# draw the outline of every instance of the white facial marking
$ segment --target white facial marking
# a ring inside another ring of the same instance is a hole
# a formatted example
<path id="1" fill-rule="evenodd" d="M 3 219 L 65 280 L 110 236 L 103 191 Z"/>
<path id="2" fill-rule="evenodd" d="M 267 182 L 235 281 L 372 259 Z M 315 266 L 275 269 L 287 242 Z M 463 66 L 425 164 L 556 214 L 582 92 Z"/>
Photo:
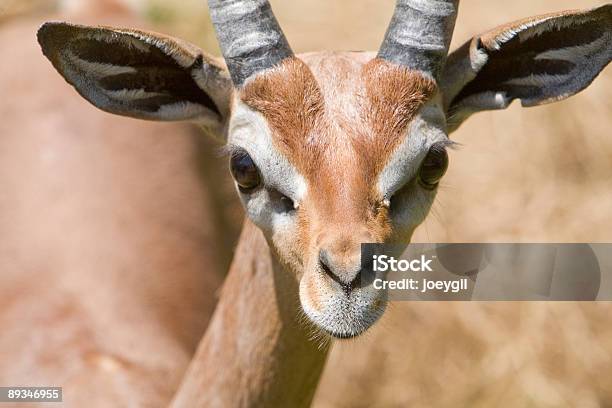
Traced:
<path id="1" fill-rule="evenodd" d="M 418 174 L 422 162 L 434 143 L 448 140 L 445 130 L 445 118 L 438 99 L 425 105 L 411 123 L 404 140 L 398 147 L 379 176 L 377 187 L 391 211 L 390 215 L 396 230 L 405 239 L 424 220 L 433 202 L 435 195 L 435 190 L 426 190 L 416 183 L 412 182 Z M 391 209 L 391 197 L 395 197 L 395 203 Z"/>
<path id="2" fill-rule="evenodd" d="M 241 198 L 249 216 L 261 229 L 272 230 L 285 224 L 290 221 L 287 214 L 273 212 L 270 202 L 270 190 L 275 190 L 288 197 L 298 206 L 306 192 L 307 185 L 305 179 L 299 174 L 297 170 L 277 149 L 274 145 L 272 135 L 265 119 L 262 114 L 252 109 L 240 101 L 235 101 L 234 111 L 229 127 L 229 145 L 242 148 L 249 154 L 261 173 L 265 187 L 251 194 L 241 194 Z"/>
<path id="3" fill-rule="evenodd" d="M 379 176 L 377 187 L 382 196 L 388 199 L 409 180 L 415 176 L 419 168 L 421 162 L 427 153 L 430 146 L 436 142 L 448 139 L 444 131 L 444 116 L 438 103 L 427 103 L 413 120 L 402 143 L 398 146 L 385 167 Z"/>

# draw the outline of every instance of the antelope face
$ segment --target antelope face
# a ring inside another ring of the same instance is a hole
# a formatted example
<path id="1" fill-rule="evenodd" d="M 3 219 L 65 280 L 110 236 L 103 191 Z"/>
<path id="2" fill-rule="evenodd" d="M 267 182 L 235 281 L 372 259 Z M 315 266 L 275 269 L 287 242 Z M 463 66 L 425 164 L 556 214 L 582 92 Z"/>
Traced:
<path id="1" fill-rule="evenodd" d="M 134 30 L 47 23 L 37 34 L 44 52 L 59 72 L 90 102 L 107 112 L 152 120 L 193 120 L 227 143 L 232 173 L 248 217 L 260 227 L 278 258 L 299 281 L 299 296 L 304 312 L 316 326 L 336 337 L 354 337 L 372 325 L 385 309 L 386 293 L 373 291 L 361 280 L 360 243 L 408 243 L 413 231 L 426 217 L 447 166 L 447 134 L 473 113 L 489 109 L 504 109 L 516 98 L 526 107 L 561 100 L 586 88 L 612 58 L 612 4 L 585 12 L 574 11 L 531 18 L 497 28 L 473 39 L 446 58 L 458 5 L 458 0 L 398 0 L 396 10 L 378 53 L 320 53 L 294 56 L 266 0 L 208 0 L 211 14 L 227 67 L 191 45 L 157 34 Z"/>
<path id="2" fill-rule="evenodd" d="M 240 196 L 251 220 L 262 229 L 281 260 L 300 279 L 300 299 L 305 313 L 318 327 L 337 337 L 355 336 L 369 327 L 384 311 L 386 300 L 384 292 L 374 290 L 361 275 L 361 243 L 408 242 L 414 229 L 427 214 L 447 164 L 445 120 L 434 82 L 418 72 L 391 64 L 370 53 L 323 53 L 288 58 L 276 67 L 248 81 L 237 96 L 229 126 L 230 164 Z"/>

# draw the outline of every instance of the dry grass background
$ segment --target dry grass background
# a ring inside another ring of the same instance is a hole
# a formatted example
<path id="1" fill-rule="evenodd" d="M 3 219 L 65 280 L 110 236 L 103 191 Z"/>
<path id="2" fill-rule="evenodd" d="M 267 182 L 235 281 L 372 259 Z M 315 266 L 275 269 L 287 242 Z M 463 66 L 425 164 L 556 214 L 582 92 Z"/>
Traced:
<path id="1" fill-rule="evenodd" d="M 493 407 L 612 407 L 612 305 L 605 303 L 403 303 L 394 304 L 379 324 L 363 338 L 335 345 L 316 396 L 314 407 Z M 414 241 L 453 242 L 481 241 L 492 242 L 603 242 L 612 240 L 612 72 L 609 67 L 589 89 L 569 100 L 545 107 L 522 109 L 517 103 L 505 112 L 482 113 L 472 118 L 452 136 L 463 147 L 451 153 L 451 163 L 432 215 L 417 232 Z M 272 5 L 295 51 L 301 52 L 322 49 L 377 49 L 392 12 L 393 0 L 272 0 Z M 453 45 L 457 46 L 472 35 L 513 19 L 550 11 L 598 6 L 606 1 L 533 0 L 469 0 L 462 4 Z M 136 5 L 142 14 L 164 31 L 189 39 L 211 52 L 218 53 L 205 8 L 199 0 L 144 0 Z M 0 0 L 6 17 L 8 2 L 23 9 L 25 2 Z"/>

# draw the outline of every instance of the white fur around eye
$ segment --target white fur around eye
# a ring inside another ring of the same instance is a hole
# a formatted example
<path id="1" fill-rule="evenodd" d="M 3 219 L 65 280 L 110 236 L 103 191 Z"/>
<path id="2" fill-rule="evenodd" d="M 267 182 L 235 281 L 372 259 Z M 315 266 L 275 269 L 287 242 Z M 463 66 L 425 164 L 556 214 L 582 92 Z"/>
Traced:
<path id="1" fill-rule="evenodd" d="M 404 140 L 396 149 L 383 169 L 378 178 L 377 188 L 382 196 L 388 199 L 398 190 L 410 180 L 415 177 L 420 167 L 422 161 L 433 144 L 440 141 L 449 140 L 444 130 L 445 125 L 442 111 L 437 103 L 433 103 L 425 106 L 412 122 L 408 130 Z"/>
<path id="2" fill-rule="evenodd" d="M 423 221 L 431 206 L 435 197 L 435 191 L 426 191 L 413 181 L 418 174 L 423 160 L 434 143 L 449 140 L 444 130 L 445 126 L 444 116 L 437 103 L 432 103 L 425 106 L 412 122 L 407 132 L 405 139 L 397 148 L 379 176 L 377 187 L 385 200 L 389 200 L 392 220 L 398 230 L 412 230 Z"/>
<path id="3" fill-rule="evenodd" d="M 256 225 L 265 230 L 279 228 L 291 221 L 291 216 L 275 211 L 269 192 L 273 189 L 289 197 L 297 207 L 305 195 L 307 187 L 305 179 L 281 152 L 274 145 L 270 129 L 264 117 L 238 100 L 234 107 L 234 112 L 229 127 L 228 145 L 243 149 L 249 154 L 259 170 L 265 187 L 251 194 L 240 194 L 248 216 Z"/>

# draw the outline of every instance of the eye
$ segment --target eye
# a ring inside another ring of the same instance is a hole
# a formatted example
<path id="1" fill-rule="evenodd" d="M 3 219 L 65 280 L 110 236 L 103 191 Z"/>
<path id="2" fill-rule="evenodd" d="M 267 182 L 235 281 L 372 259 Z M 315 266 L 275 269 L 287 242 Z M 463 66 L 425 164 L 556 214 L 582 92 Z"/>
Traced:
<path id="1" fill-rule="evenodd" d="M 445 173 L 448 167 L 448 155 L 446 150 L 446 146 L 444 142 L 439 142 L 432 145 L 430 149 L 422 163 L 418 177 L 420 183 L 424 188 L 432 190 L 437 186 L 440 180 Z"/>
<path id="2" fill-rule="evenodd" d="M 241 149 L 232 152 L 230 160 L 230 170 L 239 187 L 240 191 L 244 193 L 249 193 L 261 185 L 261 176 L 257 167 L 248 153 Z"/>

